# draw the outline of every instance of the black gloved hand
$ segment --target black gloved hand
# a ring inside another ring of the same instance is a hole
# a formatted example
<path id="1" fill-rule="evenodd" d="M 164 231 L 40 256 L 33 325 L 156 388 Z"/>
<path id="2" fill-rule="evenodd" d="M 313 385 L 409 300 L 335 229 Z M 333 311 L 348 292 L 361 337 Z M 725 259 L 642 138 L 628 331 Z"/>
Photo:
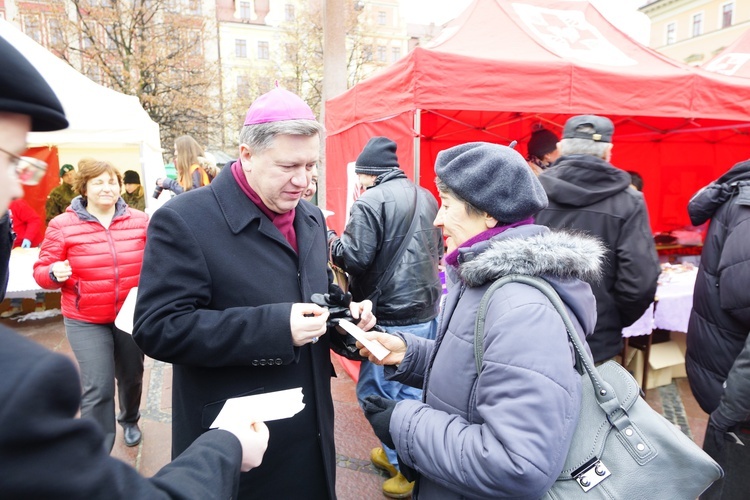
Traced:
<path id="1" fill-rule="evenodd" d="M 734 422 L 722 415 L 718 409 L 710 414 L 708 427 L 706 433 L 705 440 L 709 440 L 713 443 L 713 447 L 718 451 L 722 451 L 726 442 L 734 442 L 735 440 L 729 433 L 730 428 L 734 425 Z"/>
<path id="2" fill-rule="evenodd" d="M 400 456 L 397 455 L 399 470 L 404 477 L 410 482 L 416 481 L 418 474 L 416 470 L 407 465 L 401 460 Z"/>
<path id="3" fill-rule="evenodd" d="M 384 444 L 390 448 L 395 449 L 394 443 L 389 431 L 389 427 L 392 414 L 397 402 L 393 400 L 383 398 L 377 395 L 370 395 L 363 399 L 363 409 L 366 417 L 372 427 L 375 434 L 380 440 Z"/>

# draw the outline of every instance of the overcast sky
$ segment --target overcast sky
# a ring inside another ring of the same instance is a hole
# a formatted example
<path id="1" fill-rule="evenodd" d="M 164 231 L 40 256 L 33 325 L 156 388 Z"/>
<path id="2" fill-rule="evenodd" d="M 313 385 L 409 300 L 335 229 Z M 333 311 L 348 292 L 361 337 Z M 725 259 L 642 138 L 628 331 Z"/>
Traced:
<path id="1" fill-rule="evenodd" d="M 643 14 L 638 12 L 637 8 L 647 2 L 643 0 L 594 0 L 595 4 L 611 22 L 637 40 L 644 44 L 648 44 L 648 18 Z M 433 22 L 437 25 L 441 25 L 459 15 L 474 0 L 401 0 L 401 6 L 402 14 L 409 23 L 429 24 Z"/>

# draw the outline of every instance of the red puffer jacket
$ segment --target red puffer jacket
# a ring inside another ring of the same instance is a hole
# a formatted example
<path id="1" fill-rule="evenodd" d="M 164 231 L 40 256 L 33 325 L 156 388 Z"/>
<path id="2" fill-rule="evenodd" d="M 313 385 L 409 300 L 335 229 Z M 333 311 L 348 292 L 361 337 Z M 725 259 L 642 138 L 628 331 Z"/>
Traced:
<path id="1" fill-rule="evenodd" d="M 41 246 L 39 259 L 34 266 L 34 277 L 39 286 L 46 289 L 60 288 L 62 293 L 61 305 L 63 317 L 98 324 L 113 322 L 130 289 L 138 285 L 143 253 L 145 245 L 148 216 L 142 212 L 129 209 L 121 199 L 117 202 L 115 215 L 107 229 L 84 208 L 81 197 L 74 199 L 66 212 L 54 218 L 50 223 Z M 51 267 L 55 262 L 69 260 L 72 271 L 71 277 L 60 283 L 54 281 L 50 275 Z"/>

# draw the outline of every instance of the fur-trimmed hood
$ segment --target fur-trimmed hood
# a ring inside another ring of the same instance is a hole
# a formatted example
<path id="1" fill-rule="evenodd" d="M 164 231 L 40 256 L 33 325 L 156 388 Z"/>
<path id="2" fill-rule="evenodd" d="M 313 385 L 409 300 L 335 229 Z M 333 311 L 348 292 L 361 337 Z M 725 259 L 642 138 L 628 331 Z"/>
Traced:
<path id="1" fill-rule="evenodd" d="M 474 245 L 471 249 L 461 249 L 458 272 L 459 278 L 469 286 L 476 287 L 509 274 L 552 277 L 560 279 L 576 278 L 591 283 L 599 280 L 601 273 L 601 267 L 606 250 L 603 244 L 596 238 L 580 233 L 558 230 L 552 231 L 543 226 L 528 225 L 511 229 L 502 233 L 491 240 Z"/>

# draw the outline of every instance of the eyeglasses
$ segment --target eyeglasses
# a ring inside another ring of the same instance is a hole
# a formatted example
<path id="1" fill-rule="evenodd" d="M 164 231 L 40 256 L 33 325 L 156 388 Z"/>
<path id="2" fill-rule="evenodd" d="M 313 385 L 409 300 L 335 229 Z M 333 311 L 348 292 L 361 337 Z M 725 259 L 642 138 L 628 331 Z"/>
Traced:
<path id="1" fill-rule="evenodd" d="M 1 148 L 0 151 L 11 157 L 10 166 L 13 167 L 18 179 L 21 184 L 30 186 L 37 185 L 45 175 L 48 167 L 47 163 L 36 158 L 30 157 L 20 156 Z"/>

